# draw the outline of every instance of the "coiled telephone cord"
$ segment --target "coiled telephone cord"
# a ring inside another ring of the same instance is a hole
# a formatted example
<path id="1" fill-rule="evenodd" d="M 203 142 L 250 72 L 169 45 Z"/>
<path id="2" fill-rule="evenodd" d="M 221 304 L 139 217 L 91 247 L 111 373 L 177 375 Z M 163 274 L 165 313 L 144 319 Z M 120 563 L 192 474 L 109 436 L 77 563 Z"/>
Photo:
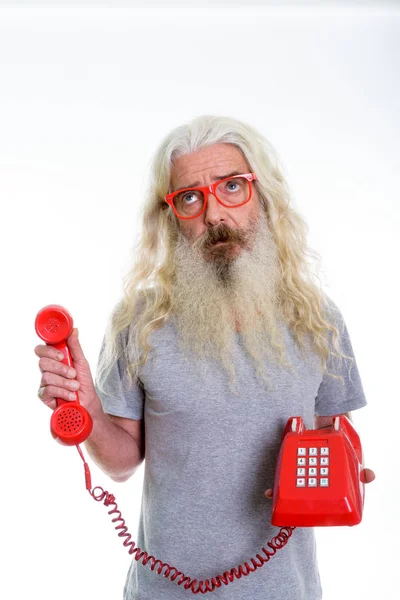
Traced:
<path id="1" fill-rule="evenodd" d="M 109 515 L 118 515 L 111 521 L 118 524 L 114 528 L 119 531 L 118 536 L 127 538 L 122 542 L 124 546 L 129 547 L 128 554 L 133 554 L 136 561 L 142 560 L 144 566 L 151 560 L 151 570 L 155 570 L 158 563 L 157 573 L 161 575 L 165 567 L 164 577 L 169 577 L 173 583 L 180 576 L 176 583 L 183 586 L 186 590 L 190 589 L 194 594 L 211 592 L 223 585 L 227 585 L 236 579 L 246 576 L 260 568 L 280 549 L 284 547 L 290 538 L 295 527 L 287 526 L 280 529 L 279 533 L 266 544 L 271 550 L 267 550 L 264 546 L 261 550 L 265 557 L 259 553 L 249 561 L 220 575 L 204 581 L 193 580 L 174 567 L 157 559 L 143 551 L 139 547 L 135 547 L 135 542 L 133 541 L 115 501 L 115 496 L 102 488 L 98 486 L 91 488 L 91 474 L 87 463 L 78 444 L 77 449 L 82 459 L 84 464 L 86 488 L 94 499 L 99 502 L 103 501 L 106 507 L 113 506 L 108 512 Z"/>

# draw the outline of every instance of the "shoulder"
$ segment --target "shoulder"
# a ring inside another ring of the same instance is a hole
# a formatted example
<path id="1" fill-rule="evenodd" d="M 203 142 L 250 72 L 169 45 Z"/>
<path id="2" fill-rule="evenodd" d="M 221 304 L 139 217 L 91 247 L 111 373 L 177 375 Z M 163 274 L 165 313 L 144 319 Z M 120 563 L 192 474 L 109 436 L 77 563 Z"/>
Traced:
<path id="1" fill-rule="evenodd" d="M 328 295 L 324 293 L 323 309 L 325 314 L 325 318 L 332 324 L 336 326 L 341 325 L 344 323 L 342 312 L 334 300 Z"/>

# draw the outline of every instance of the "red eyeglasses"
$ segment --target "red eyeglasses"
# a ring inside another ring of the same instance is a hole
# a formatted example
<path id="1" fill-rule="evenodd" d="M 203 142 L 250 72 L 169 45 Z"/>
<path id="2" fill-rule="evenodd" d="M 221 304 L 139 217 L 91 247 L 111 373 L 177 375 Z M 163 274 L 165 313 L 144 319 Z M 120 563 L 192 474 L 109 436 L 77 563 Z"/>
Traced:
<path id="1" fill-rule="evenodd" d="M 253 173 L 248 173 L 225 178 L 211 185 L 201 187 L 187 188 L 170 193 L 165 196 L 165 200 L 172 208 L 177 217 L 181 219 L 191 219 L 199 216 L 205 211 L 209 194 L 213 194 L 217 199 L 219 203 L 228 208 L 236 208 L 250 201 L 253 190 L 252 182 L 257 180 L 257 176 Z"/>

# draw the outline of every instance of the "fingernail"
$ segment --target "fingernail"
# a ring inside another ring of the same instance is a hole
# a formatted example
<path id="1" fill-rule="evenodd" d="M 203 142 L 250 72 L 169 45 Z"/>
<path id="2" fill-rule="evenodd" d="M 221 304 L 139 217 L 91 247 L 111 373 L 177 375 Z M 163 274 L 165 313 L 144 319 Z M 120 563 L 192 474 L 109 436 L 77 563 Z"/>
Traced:
<path id="1" fill-rule="evenodd" d="M 57 359 L 59 360 L 63 360 L 64 358 L 64 356 L 61 352 L 57 354 Z"/>
<path id="2" fill-rule="evenodd" d="M 70 400 L 75 400 L 76 398 L 76 394 L 71 392 L 70 394 L 69 392 L 69 396 Z"/>

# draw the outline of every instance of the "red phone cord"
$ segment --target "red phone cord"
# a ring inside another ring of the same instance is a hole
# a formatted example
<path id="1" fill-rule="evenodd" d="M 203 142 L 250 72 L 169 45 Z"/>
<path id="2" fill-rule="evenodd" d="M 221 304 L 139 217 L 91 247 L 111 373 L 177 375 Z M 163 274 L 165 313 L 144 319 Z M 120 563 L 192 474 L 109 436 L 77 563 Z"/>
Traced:
<path id="1" fill-rule="evenodd" d="M 284 547 L 290 538 L 295 527 L 289 526 L 281 528 L 277 536 L 273 537 L 266 545 L 273 550 L 268 550 L 264 547 L 261 549 L 265 556 L 257 555 L 258 562 L 255 558 L 249 559 L 253 566 L 246 562 L 237 568 L 233 568 L 229 571 L 224 572 L 224 575 L 218 575 L 210 580 L 203 581 L 199 581 L 197 586 L 197 579 L 193 580 L 167 563 L 164 563 L 143 551 L 138 547 L 135 548 L 135 542 L 132 540 L 121 514 L 115 501 L 115 497 L 107 491 L 98 486 L 91 490 L 91 477 L 89 466 L 86 462 L 79 445 L 76 445 L 84 464 L 86 487 L 92 497 L 97 501 L 104 501 L 104 505 L 114 507 L 107 513 L 110 515 L 118 515 L 111 522 L 118 523 L 115 527 L 116 531 L 120 530 L 117 536 L 126 538 L 123 542 L 124 546 L 129 547 L 129 554 L 136 553 L 134 557 L 137 562 L 141 559 L 144 566 L 151 560 L 151 571 L 156 568 L 157 563 L 160 563 L 157 572 L 160 575 L 166 566 L 164 577 L 169 577 L 173 582 L 181 575 L 180 579 L 176 583 L 183 586 L 186 590 L 190 588 L 194 594 L 212 592 L 216 588 L 221 587 L 222 583 L 226 585 L 233 581 L 235 576 L 238 580 L 243 576 L 248 576 L 250 573 L 255 571 L 269 561 L 276 551 Z M 172 575 L 169 574 L 173 571 Z"/>

